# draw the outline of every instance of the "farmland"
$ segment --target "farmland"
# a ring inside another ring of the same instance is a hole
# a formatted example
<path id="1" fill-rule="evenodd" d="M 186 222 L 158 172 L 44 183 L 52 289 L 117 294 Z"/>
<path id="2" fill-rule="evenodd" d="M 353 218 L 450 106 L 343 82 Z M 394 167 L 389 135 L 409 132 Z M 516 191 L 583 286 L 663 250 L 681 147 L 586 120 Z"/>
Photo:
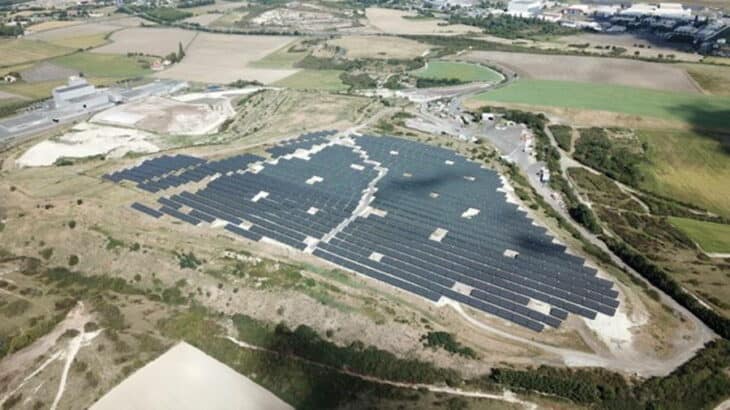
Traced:
<path id="1" fill-rule="evenodd" d="M 683 64 L 682 66 L 701 87 L 706 92 L 716 95 L 730 95 L 730 66 L 701 64 Z"/>
<path id="2" fill-rule="evenodd" d="M 293 74 L 296 70 L 286 69 L 267 69 L 250 67 L 249 63 L 259 60 L 292 42 L 293 38 L 285 36 L 246 36 L 199 33 L 186 50 L 186 57 L 182 62 L 157 75 L 165 78 L 221 84 L 233 82 L 240 79 L 245 80 L 255 80 L 264 83 L 271 83 L 284 78 Z"/>
<path id="3" fill-rule="evenodd" d="M 425 67 L 411 73 L 417 77 L 431 79 L 456 79 L 462 82 L 470 82 L 477 81 L 492 82 L 496 83 L 502 80 L 502 75 L 486 67 L 475 64 L 471 64 L 455 62 L 439 61 L 429 61 Z"/>
<path id="4" fill-rule="evenodd" d="M 478 33 L 482 31 L 479 28 L 460 24 L 446 24 L 442 21 L 437 19 L 416 19 L 407 17 L 415 17 L 414 13 L 399 10 L 379 8 L 367 8 L 366 15 L 368 24 L 379 31 L 392 34 L 429 35 L 429 34 L 442 35 L 454 35 L 470 33 Z"/>
<path id="5" fill-rule="evenodd" d="M 730 217 L 730 186 L 727 182 L 730 178 L 730 158 L 726 136 L 715 134 L 701 134 L 688 132 L 665 130 L 642 130 L 638 135 L 641 141 L 647 143 L 649 148 L 647 153 L 648 163 L 642 168 L 647 177 L 641 185 L 642 188 L 662 195 L 698 205 L 718 214 Z"/>
<path id="6" fill-rule="evenodd" d="M 146 57 L 134 57 L 122 56 L 114 54 L 103 54 L 84 52 L 57 58 L 52 61 L 61 66 L 76 70 L 90 77 L 102 77 L 129 78 L 142 76 L 150 72 L 148 65 L 150 59 Z"/>
<path id="7" fill-rule="evenodd" d="M 273 85 L 295 89 L 312 89 L 332 91 L 339 91 L 344 90 L 348 87 L 339 79 L 342 71 L 336 70 L 302 70 L 273 84 Z"/>
<path id="8" fill-rule="evenodd" d="M 521 80 L 503 88 L 480 94 L 474 100 L 483 103 L 510 103 L 537 106 L 605 111 L 643 117 L 652 117 L 668 121 L 678 121 L 697 128 L 710 129 L 727 128 L 730 124 L 730 97 L 707 96 L 688 93 L 668 92 L 614 85 L 604 85 L 565 81 L 539 80 Z"/>
<path id="9" fill-rule="evenodd" d="M 583 56 L 549 55 L 488 51 L 473 51 L 459 57 L 471 61 L 493 63 L 503 65 L 516 72 L 523 78 L 541 80 L 575 81 L 596 84 L 608 84 L 630 86 L 660 90 L 693 93 L 698 93 L 697 88 L 683 68 L 678 66 L 625 59 Z"/>
<path id="10" fill-rule="evenodd" d="M 669 221 L 675 226 L 683 231 L 693 239 L 704 251 L 709 252 L 730 254 L 730 225 L 717 223 L 700 221 L 692 219 L 672 217 Z"/>
<path id="11" fill-rule="evenodd" d="M 2 58 L 0 61 L 0 66 L 5 67 L 16 65 L 24 63 L 37 61 L 73 52 L 74 50 L 70 48 L 62 47 L 35 40 L 15 39 L 10 40 L 0 39 L 0 55 Z"/>
<path id="12" fill-rule="evenodd" d="M 113 33 L 110 37 L 110 44 L 92 50 L 98 53 L 116 54 L 139 53 L 160 56 L 164 56 L 172 52 L 176 52 L 181 43 L 185 48 L 195 36 L 196 32 L 172 28 L 132 28 L 123 30 Z M 149 40 L 154 38 L 154 42 Z"/>
<path id="13" fill-rule="evenodd" d="M 337 39 L 328 41 L 328 44 L 340 47 L 345 49 L 347 58 L 381 58 L 408 59 L 420 57 L 429 51 L 431 47 L 427 44 L 415 41 L 397 37 L 375 36 L 345 36 Z"/>

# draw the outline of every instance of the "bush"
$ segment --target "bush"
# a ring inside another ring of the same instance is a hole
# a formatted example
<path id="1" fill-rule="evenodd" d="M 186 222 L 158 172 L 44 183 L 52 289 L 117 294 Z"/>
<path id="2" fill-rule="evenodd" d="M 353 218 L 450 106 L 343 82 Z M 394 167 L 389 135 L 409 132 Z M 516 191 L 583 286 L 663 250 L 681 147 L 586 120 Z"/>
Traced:
<path id="1" fill-rule="evenodd" d="M 79 262 L 79 257 L 76 255 L 70 255 L 69 258 L 68 262 L 69 266 L 74 266 L 78 264 Z"/>
<path id="2" fill-rule="evenodd" d="M 463 346 L 455 340 L 454 336 L 450 333 L 439 331 L 426 333 L 421 339 L 425 347 L 431 347 L 436 348 L 440 347 L 453 354 L 457 354 L 464 357 L 475 359 L 477 356 L 475 351 L 469 347 Z"/>
<path id="3" fill-rule="evenodd" d="M 49 260 L 52 256 L 54 251 L 53 248 L 44 248 L 38 253 L 44 258 L 42 259 Z"/>
<path id="4" fill-rule="evenodd" d="M 564 125 L 550 125 L 549 128 L 555 139 L 559 147 L 568 153 L 571 149 L 572 145 L 572 134 L 573 130 L 572 127 Z"/>

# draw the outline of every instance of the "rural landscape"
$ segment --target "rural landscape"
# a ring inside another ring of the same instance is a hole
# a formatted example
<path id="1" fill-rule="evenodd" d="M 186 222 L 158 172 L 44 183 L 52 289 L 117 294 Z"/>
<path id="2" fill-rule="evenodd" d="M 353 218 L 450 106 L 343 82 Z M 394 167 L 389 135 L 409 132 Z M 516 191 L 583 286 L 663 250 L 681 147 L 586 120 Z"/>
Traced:
<path id="1" fill-rule="evenodd" d="M 245 1 L 205 0 L 128 1 L 0 0 L 0 409 L 704 409 L 730 410 L 730 45 L 730 3 L 716 0 L 665 3 L 432 0 Z"/>

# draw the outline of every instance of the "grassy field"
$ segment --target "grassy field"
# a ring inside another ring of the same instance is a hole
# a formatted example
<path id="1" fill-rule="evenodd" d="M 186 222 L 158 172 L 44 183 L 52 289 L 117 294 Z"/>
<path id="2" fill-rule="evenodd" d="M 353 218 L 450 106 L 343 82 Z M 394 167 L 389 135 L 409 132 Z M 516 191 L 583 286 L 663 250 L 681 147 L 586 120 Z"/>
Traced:
<path id="1" fill-rule="evenodd" d="M 710 222 L 705 222 L 692 219 L 670 217 L 670 222 L 675 226 L 687 234 L 691 238 L 706 252 L 726 253 L 730 253 L 730 225 Z"/>
<path id="2" fill-rule="evenodd" d="M 426 67 L 412 72 L 412 74 L 420 78 L 439 79 L 457 79 L 463 82 L 476 81 L 483 81 L 496 82 L 501 81 L 502 77 L 500 74 L 488 68 L 475 64 L 439 61 L 429 61 Z"/>
<path id="3" fill-rule="evenodd" d="M 65 38 L 61 38 L 49 40 L 47 42 L 54 45 L 76 49 L 84 49 L 101 46 L 107 42 L 106 33 L 97 33 Z"/>
<path id="4" fill-rule="evenodd" d="M 339 77 L 342 71 L 336 70 L 303 70 L 296 73 L 275 83 L 275 86 L 285 87 L 295 89 L 314 89 L 330 91 L 339 91 L 347 89 L 347 86 L 341 81 Z"/>
<path id="5" fill-rule="evenodd" d="M 503 88 L 483 93 L 475 97 L 477 101 L 487 103 L 493 102 L 512 103 L 565 108 L 606 111 L 639 116 L 682 121 L 696 127 L 710 129 L 730 129 L 730 97 L 701 95 L 675 92 L 668 92 L 614 85 L 604 85 L 562 81 L 538 80 L 521 80 Z"/>
<path id="6" fill-rule="evenodd" d="M 51 94 L 51 90 L 55 87 L 64 84 L 63 80 L 59 80 L 55 81 L 45 81 L 34 83 L 17 82 L 12 84 L 0 85 L 0 91 L 3 91 L 32 99 L 36 99 L 49 98 Z"/>
<path id="7" fill-rule="evenodd" d="M 144 57 L 130 57 L 113 54 L 108 54 L 88 53 L 84 52 L 62 57 L 56 58 L 53 62 L 66 67 L 78 70 L 89 77 L 103 77 L 107 78 L 114 77 L 119 78 L 136 77 L 148 74 L 152 71 L 144 66 L 149 62 L 149 59 Z"/>
<path id="8" fill-rule="evenodd" d="M 648 145 L 649 149 L 647 153 L 649 163 L 643 166 L 644 173 L 647 177 L 642 184 L 642 188 L 680 201 L 692 203 L 724 216 L 730 217 L 730 170 L 730 143 L 720 135 L 711 136 L 689 132 L 662 130 L 653 131 L 641 130 L 638 135 L 640 140 Z"/>
<path id="9" fill-rule="evenodd" d="M 33 40 L 15 39 L 9 40 L 1 39 L 0 44 L 0 67 L 6 67 L 21 64 L 26 62 L 37 61 L 73 52 L 72 48 L 62 47 L 40 41 Z"/>
<path id="10" fill-rule="evenodd" d="M 279 69 L 294 68 L 294 65 L 307 55 L 307 51 L 299 51 L 291 52 L 288 50 L 292 47 L 288 45 L 272 53 L 267 55 L 261 59 L 247 64 L 251 67 L 258 68 L 266 68 Z"/>
<path id="11" fill-rule="evenodd" d="M 707 92 L 717 95 L 730 95 L 730 66 L 726 66 L 702 64 L 684 64 L 682 65 L 694 80 Z"/>

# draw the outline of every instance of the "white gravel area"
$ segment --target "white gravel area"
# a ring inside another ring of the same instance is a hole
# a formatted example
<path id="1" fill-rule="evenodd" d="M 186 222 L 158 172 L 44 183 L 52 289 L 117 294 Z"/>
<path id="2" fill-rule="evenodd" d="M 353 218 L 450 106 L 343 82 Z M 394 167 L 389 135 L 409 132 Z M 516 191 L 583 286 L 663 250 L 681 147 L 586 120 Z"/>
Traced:
<path id="1" fill-rule="evenodd" d="M 102 154 L 111 157 L 121 157 L 130 152 L 147 153 L 156 152 L 160 149 L 153 142 L 154 136 L 143 131 L 113 127 L 96 125 L 87 123 L 80 123 L 69 132 L 57 138 L 43 141 L 30 148 L 17 159 L 16 164 L 22 167 L 50 166 L 62 158 L 84 158 Z"/>

